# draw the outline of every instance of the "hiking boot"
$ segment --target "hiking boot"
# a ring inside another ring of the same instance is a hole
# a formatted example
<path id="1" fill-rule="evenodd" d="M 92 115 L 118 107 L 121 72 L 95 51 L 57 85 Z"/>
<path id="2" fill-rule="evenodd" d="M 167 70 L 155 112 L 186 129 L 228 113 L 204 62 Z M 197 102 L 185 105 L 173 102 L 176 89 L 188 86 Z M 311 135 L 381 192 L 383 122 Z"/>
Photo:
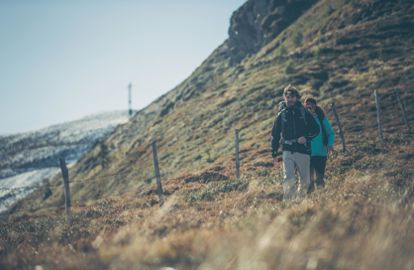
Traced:
<path id="1" fill-rule="evenodd" d="M 315 187 L 314 183 L 311 183 L 308 188 L 307 193 L 308 194 L 309 194 L 315 191 Z"/>
<path id="2" fill-rule="evenodd" d="M 324 188 L 325 187 L 325 183 L 323 179 L 322 181 L 317 181 L 316 184 L 317 188 L 320 189 Z"/>

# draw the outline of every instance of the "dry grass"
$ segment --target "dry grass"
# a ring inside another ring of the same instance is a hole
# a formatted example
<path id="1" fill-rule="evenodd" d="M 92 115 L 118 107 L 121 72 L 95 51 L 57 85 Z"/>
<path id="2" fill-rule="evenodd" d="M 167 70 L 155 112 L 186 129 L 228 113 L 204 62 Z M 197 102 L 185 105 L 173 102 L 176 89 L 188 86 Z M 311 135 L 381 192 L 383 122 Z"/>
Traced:
<path id="1" fill-rule="evenodd" d="M 402 159 L 399 153 L 412 152 L 412 146 L 391 146 L 386 156 L 383 152 L 368 155 L 361 151 L 346 155 L 338 154 L 327 169 L 330 173 L 327 187 L 298 202 L 281 202 L 282 191 L 278 172 L 271 168 L 247 172 L 241 180 L 224 180 L 205 183 L 195 182 L 185 183 L 185 178 L 167 181 L 165 186 L 167 191 L 174 187 L 179 188 L 166 197 L 166 204 L 160 209 L 157 204 L 157 197 L 155 193 L 142 196 L 127 196 L 104 199 L 85 205 L 74 205 L 74 225 L 68 226 L 65 222 L 62 209 L 55 209 L 43 214 L 16 214 L 1 223 L 1 260 L 3 266 L 10 265 L 20 268 L 30 268 L 36 265 L 42 265 L 46 267 L 140 269 L 159 269 L 164 266 L 175 267 L 179 269 L 272 269 L 305 268 L 314 269 L 329 268 L 364 269 L 411 269 L 414 262 L 411 255 L 414 250 L 413 218 L 414 202 L 412 178 L 414 173 L 409 160 Z M 194 197 L 188 198 L 190 190 L 195 194 L 212 191 L 212 198 Z M 239 183 L 248 183 L 247 187 L 240 189 L 228 188 Z"/>

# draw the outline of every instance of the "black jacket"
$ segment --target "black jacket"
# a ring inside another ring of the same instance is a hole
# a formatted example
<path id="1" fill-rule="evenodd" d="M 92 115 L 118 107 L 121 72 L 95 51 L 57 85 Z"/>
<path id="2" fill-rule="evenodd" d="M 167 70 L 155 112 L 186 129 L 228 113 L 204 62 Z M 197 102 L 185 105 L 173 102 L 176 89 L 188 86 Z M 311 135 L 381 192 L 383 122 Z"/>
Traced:
<path id="1" fill-rule="evenodd" d="M 273 125 L 271 142 L 272 146 L 272 157 L 276 157 L 278 154 L 278 149 L 282 141 L 282 150 L 301 153 L 310 155 L 310 141 L 319 134 L 319 127 L 315 121 L 313 116 L 306 110 L 300 102 L 297 102 L 293 107 L 287 107 L 283 102 L 279 106 L 279 112 Z M 305 145 L 297 143 L 295 140 L 302 136 L 306 138 L 307 142 Z"/>

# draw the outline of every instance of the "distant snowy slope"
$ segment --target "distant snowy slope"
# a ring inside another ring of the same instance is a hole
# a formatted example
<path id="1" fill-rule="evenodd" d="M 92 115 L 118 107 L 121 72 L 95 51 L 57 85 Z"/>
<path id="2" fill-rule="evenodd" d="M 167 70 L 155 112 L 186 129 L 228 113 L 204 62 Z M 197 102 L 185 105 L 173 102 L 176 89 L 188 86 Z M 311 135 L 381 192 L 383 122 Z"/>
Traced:
<path id="1" fill-rule="evenodd" d="M 0 212 L 4 211 L 8 206 L 17 200 L 27 195 L 36 185 L 41 184 L 44 179 L 50 179 L 59 172 L 58 165 L 58 158 L 63 155 L 69 164 L 73 164 L 96 143 L 112 132 L 117 125 L 128 122 L 128 116 L 127 112 L 116 111 L 93 115 L 74 121 L 51 126 L 40 130 L 12 135 L 0 136 Z"/>
<path id="2" fill-rule="evenodd" d="M 6 210 L 14 203 L 18 200 L 24 198 L 26 195 L 35 190 L 35 188 L 46 183 L 48 179 L 50 179 L 59 173 L 59 168 L 47 168 L 43 169 L 35 170 L 20 174 L 0 180 L 0 213 Z"/>
<path id="3" fill-rule="evenodd" d="M 63 154 L 69 162 L 76 161 L 97 141 L 113 131 L 116 126 L 128 121 L 128 117 L 126 112 L 109 112 L 90 116 L 71 122 L 55 125 L 36 131 L 6 136 L 0 136 L 0 179 L 13 176 L 17 174 L 33 170 L 57 166 L 57 157 Z"/>

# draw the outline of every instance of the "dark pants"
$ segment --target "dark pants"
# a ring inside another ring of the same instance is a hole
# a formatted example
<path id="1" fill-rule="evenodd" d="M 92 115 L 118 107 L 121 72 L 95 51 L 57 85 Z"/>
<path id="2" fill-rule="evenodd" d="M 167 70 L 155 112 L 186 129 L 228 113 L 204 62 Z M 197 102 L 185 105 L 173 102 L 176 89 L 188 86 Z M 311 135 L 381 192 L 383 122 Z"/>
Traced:
<path id="1" fill-rule="evenodd" d="M 312 156 L 310 162 L 310 181 L 309 192 L 312 192 L 315 188 L 315 183 L 318 188 L 323 188 L 325 185 L 324 178 L 326 165 L 327 157 L 319 156 Z M 315 178 L 316 175 L 316 180 Z"/>

